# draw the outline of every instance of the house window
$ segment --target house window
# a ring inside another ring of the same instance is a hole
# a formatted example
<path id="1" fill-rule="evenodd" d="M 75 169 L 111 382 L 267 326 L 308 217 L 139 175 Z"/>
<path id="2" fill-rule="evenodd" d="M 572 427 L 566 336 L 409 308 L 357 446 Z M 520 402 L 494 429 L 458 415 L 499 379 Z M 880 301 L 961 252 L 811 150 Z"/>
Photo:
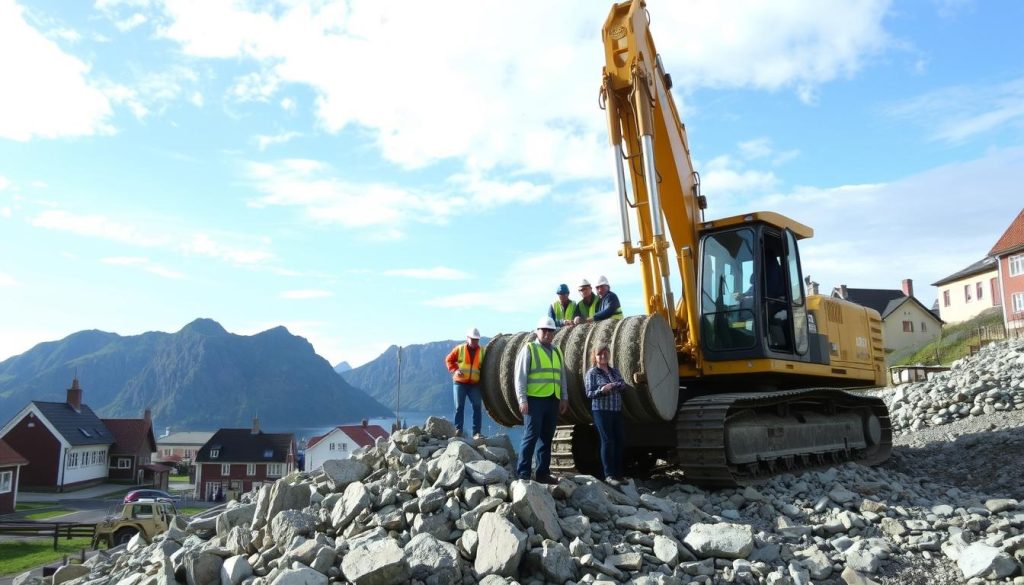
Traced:
<path id="1" fill-rule="evenodd" d="M 902 321 L 903 332 L 912 332 L 914 331 L 913 324 L 911 321 Z"/>
<path id="2" fill-rule="evenodd" d="M 964 285 L 964 294 L 965 302 L 970 302 L 972 297 L 971 296 L 971 287 L 968 283 L 968 285 Z"/>
<path id="3" fill-rule="evenodd" d="M 12 491 L 13 487 L 13 471 L 4 471 L 0 473 L 0 493 L 8 493 Z"/>
<path id="4" fill-rule="evenodd" d="M 283 473 L 283 464 L 277 463 L 271 463 L 267 465 L 267 477 L 280 477 Z"/>
<path id="5" fill-rule="evenodd" d="M 229 464 L 221 464 L 221 476 L 229 476 L 231 472 L 231 465 Z"/>
<path id="6" fill-rule="evenodd" d="M 1016 313 L 1024 312 L 1024 293 L 1014 293 L 1012 297 L 1013 305 L 1013 312 Z"/>
<path id="7" fill-rule="evenodd" d="M 330 443 L 329 445 L 329 449 L 330 451 L 334 451 L 336 446 L 334 443 Z"/>
<path id="8" fill-rule="evenodd" d="M 184 452 L 184 456 L 187 458 L 191 458 L 193 455 L 193 450 L 191 449 L 185 449 Z"/>
<path id="9" fill-rule="evenodd" d="M 118 457 L 117 460 L 117 469 L 131 469 L 131 459 L 127 457 Z"/>
<path id="10" fill-rule="evenodd" d="M 250 463 L 246 464 L 246 475 L 249 476 L 254 476 L 256 472 L 256 465 L 253 463 Z"/>
<path id="11" fill-rule="evenodd" d="M 264 458 L 269 459 L 273 457 L 273 449 L 265 449 L 263 453 Z"/>
<path id="12" fill-rule="evenodd" d="M 339 446 L 341 447 L 341 451 L 347 451 L 347 443 L 343 443 Z"/>
<path id="13" fill-rule="evenodd" d="M 215 459 L 219 457 L 219 449 L 211 449 L 210 454 L 211 459 Z"/>
<path id="14" fill-rule="evenodd" d="M 976 283 L 976 298 L 979 300 L 983 299 L 983 286 L 981 282 L 977 282 L 979 283 Z"/>
<path id="15" fill-rule="evenodd" d="M 1008 259 L 1009 269 L 1009 275 L 1012 277 L 1024 274 L 1024 254 L 1013 256 Z"/>
<path id="16" fill-rule="evenodd" d="M 950 292 L 949 290 L 945 290 L 944 292 L 943 290 L 943 301 L 944 305 L 942 306 L 949 307 L 950 305 Z"/>

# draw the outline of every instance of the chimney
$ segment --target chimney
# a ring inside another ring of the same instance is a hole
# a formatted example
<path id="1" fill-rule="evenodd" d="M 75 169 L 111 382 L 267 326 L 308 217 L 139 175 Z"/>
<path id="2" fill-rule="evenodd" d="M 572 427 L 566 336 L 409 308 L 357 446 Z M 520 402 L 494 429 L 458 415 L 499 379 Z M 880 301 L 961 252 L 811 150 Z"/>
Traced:
<path id="1" fill-rule="evenodd" d="M 364 418 L 364 419 L 361 420 L 361 426 L 364 428 L 368 427 L 368 420 Z"/>
<path id="2" fill-rule="evenodd" d="M 167 426 L 162 436 L 163 437 L 169 436 L 171 433 L 171 427 Z"/>
<path id="3" fill-rule="evenodd" d="M 152 417 L 151 410 L 147 408 L 148 409 L 145 409 L 143 414 L 143 418 L 148 426 L 151 427 L 152 425 Z"/>
<path id="4" fill-rule="evenodd" d="M 255 435 L 260 433 L 260 428 L 258 415 L 253 417 L 252 425 L 251 434 Z"/>
<path id="5" fill-rule="evenodd" d="M 72 383 L 72 387 L 67 390 L 67 404 L 76 412 L 81 412 L 82 400 L 82 389 L 80 388 L 78 379 L 75 377 Z"/>
<path id="6" fill-rule="evenodd" d="M 843 284 L 841 285 L 840 286 L 840 298 L 845 299 L 843 300 L 848 300 L 848 292 L 847 285 Z"/>
<path id="7" fill-rule="evenodd" d="M 904 294 L 909 297 L 914 297 L 913 284 L 912 279 L 902 279 L 902 290 Z"/>

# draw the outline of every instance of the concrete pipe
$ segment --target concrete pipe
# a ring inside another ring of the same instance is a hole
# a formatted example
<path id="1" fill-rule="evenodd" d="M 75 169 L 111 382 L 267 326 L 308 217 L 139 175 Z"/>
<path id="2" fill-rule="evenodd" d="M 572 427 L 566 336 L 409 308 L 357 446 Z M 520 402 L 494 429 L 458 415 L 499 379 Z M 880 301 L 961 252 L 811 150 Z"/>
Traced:
<path id="1" fill-rule="evenodd" d="M 611 352 L 611 364 L 621 372 L 629 387 L 623 391 L 624 412 L 627 422 L 659 422 L 673 420 L 677 409 L 679 392 L 678 364 L 673 334 L 664 318 L 657 315 L 631 317 L 563 328 L 556 333 L 554 343 L 561 348 L 565 358 L 569 403 L 569 410 L 559 418 L 559 424 L 588 424 L 592 422 L 590 400 L 585 396 L 584 375 L 592 365 L 591 352 L 600 343 L 608 344 Z M 482 367 L 482 392 L 484 405 L 491 417 L 500 424 L 511 427 L 523 423 L 514 388 L 515 357 L 525 345 L 534 340 L 533 331 L 513 334 L 498 334 L 488 343 Z"/>

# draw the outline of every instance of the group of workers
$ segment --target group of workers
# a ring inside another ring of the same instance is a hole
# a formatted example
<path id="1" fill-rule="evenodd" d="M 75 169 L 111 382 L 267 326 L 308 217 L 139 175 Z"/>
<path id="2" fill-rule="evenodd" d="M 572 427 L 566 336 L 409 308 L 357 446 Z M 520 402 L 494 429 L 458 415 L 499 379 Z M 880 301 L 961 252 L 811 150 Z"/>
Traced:
<path id="1" fill-rule="evenodd" d="M 532 479 L 545 484 L 557 483 L 550 470 L 551 451 L 558 418 L 568 407 L 567 380 L 563 352 L 553 342 L 557 328 L 623 317 L 621 306 L 606 277 L 597 279 L 595 296 L 590 282 L 584 279 L 579 283 L 580 301 L 569 300 L 569 287 L 562 283 L 556 290 L 557 300 L 549 307 L 548 316 L 540 318 L 535 329 L 535 339 L 523 346 L 515 358 L 514 383 L 519 409 L 524 419 L 524 432 L 516 474 L 521 479 Z M 594 423 L 600 437 L 600 453 L 605 480 L 611 485 L 620 485 L 626 481 L 623 468 L 624 434 L 621 393 L 629 389 L 619 371 L 610 364 L 610 348 L 600 342 L 594 347 L 591 357 L 593 366 L 585 374 L 585 392 L 591 403 Z M 481 438 L 481 397 L 479 384 L 485 348 L 479 345 L 479 329 L 471 328 L 467 333 L 465 342 L 452 349 L 445 359 L 446 365 L 453 377 L 454 423 L 457 435 L 464 434 L 465 404 L 468 398 L 473 410 L 472 433 L 474 440 Z M 536 470 L 532 469 L 536 454 Z"/>

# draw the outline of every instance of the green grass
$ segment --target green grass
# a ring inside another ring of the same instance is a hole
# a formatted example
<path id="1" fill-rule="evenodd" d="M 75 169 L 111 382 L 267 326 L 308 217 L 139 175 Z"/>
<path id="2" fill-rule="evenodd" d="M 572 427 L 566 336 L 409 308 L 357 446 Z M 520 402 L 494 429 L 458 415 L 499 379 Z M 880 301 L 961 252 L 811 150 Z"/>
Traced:
<path id="1" fill-rule="evenodd" d="M 62 509 L 50 509 L 48 510 L 42 510 L 37 512 L 33 512 L 25 515 L 25 519 L 30 520 L 40 520 L 72 513 L 72 510 Z"/>
<path id="2" fill-rule="evenodd" d="M 59 560 L 65 555 L 73 558 L 77 556 L 80 550 L 92 548 L 90 538 L 59 539 L 57 551 L 53 549 L 53 538 L 30 539 L 0 541 L 0 575 L 7 575 L 18 574 L 30 569 Z"/>
<path id="3" fill-rule="evenodd" d="M 189 483 L 189 475 L 169 475 L 169 482 L 182 483 Z"/>
<path id="4" fill-rule="evenodd" d="M 16 506 L 16 511 L 20 512 L 23 511 L 35 510 L 54 507 L 54 504 L 45 502 L 19 502 Z"/>
<path id="5" fill-rule="evenodd" d="M 192 507 L 177 508 L 178 513 L 183 515 L 192 516 L 206 510 L 208 508 Z"/>
<path id="6" fill-rule="evenodd" d="M 978 344 L 978 338 L 979 329 L 989 328 L 1001 331 L 1002 323 L 1002 315 L 999 307 L 994 307 L 967 321 L 957 324 L 944 326 L 940 337 L 932 342 L 920 347 L 910 348 L 895 353 L 891 356 L 889 361 L 891 365 L 940 365 L 947 366 L 953 362 L 970 354 L 970 346 Z"/>

